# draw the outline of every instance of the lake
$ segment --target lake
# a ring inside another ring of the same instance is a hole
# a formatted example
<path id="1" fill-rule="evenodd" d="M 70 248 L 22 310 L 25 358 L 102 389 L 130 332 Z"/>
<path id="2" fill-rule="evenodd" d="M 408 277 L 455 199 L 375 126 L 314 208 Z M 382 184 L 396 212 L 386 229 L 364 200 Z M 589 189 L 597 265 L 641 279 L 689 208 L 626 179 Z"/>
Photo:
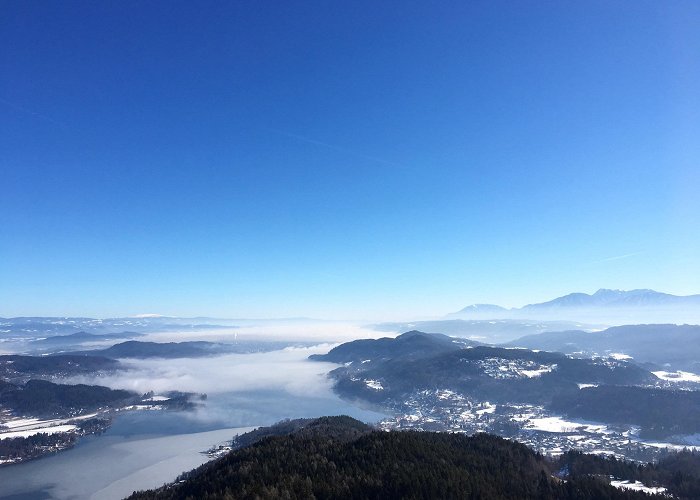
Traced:
<path id="1" fill-rule="evenodd" d="M 306 396 L 273 389 L 265 390 L 211 394 L 204 407 L 192 412 L 135 411 L 123 413 L 116 417 L 111 428 L 101 436 L 90 436 L 82 439 L 76 447 L 42 459 L 0 468 L 0 498 L 15 500 L 80 499 L 96 499 L 105 500 L 122 498 L 135 490 L 157 487 L 173 480 L 182 472 L 193 468 L 207 461 L 208 457 L 200 452 L 229 440 L 236 434 L 248 431 L 257 426 L 271 424 L 285 418 L 291 418 L 346 414 L 367 422 L 377 422 L 383 415 L 355 407 L 326 392 L 320 395 Z"/>
<path id="2" fill-rule="evenodd" d="M 125 369 L 106 376 L 74 378 L 65 382 L 96 384 L 143 393 L 153 390 L 157 393 L 178 390 L 208 394 L 206 401 L 195 410 L 186 412 L 134 411 L 119 414 L 108 431 L 102 435 L 85 437 L 73 448 L 42 459 L 0 468 L 0 497 L 16 500 L 77 499 L 93 498 L 103 500 L 122 498 L 135 490 L 158 487 L 208 460 L 201 452 L 229 440 L 236 434 L 261 425 L 270 425 L 283 419 L 345 414 L 367 422 L 376 422 L 385 416 L 355 407 L 339 399 L 333 392 L 327 373 L 339 365 L 308 361 L 309 354 L 328 352 L 328 344 L 306 348 L 291 348 L 263 353 L 226 355 L 202 358 L 128 360 L 123 362 Z"/>

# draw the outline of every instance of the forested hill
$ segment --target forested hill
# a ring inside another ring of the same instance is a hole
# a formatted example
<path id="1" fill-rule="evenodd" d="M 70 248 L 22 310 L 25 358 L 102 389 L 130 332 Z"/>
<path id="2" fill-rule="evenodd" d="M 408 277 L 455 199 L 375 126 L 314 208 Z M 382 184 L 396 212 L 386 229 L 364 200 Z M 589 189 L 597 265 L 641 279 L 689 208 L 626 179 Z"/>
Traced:
<path id="1" fill-rule="evenodd" d="M 152 491 L 135 493 L 131 499 L 268 498 L 356 498 L 360 499 L 413 498 L 546 499 L 633 499 L 650 498 L 644 493 L 615 489 L 606 480 L 585 474 L 567 477 L 566 481 L 552 475 L 556 466 L 524 445 L 486 434 L 479 434 L 469 437 L 462 434 L 375 431 L 348 417 L 322 417 L 302 426 L 292 425 L 292 434 L 265 437 L 250 446 L 232 451 L 223 457 L 202 467 L 183 481 Z"/>
<path id="2" fill-rule="evenodd" d="M 310 359 L 318 361 L 325 361 L 337 363 L 365 362 L 399 358 L 407 360 L 427 357 L 443 353 L 459 350 L 465 347 L 479 345 L 479 343 L 464 339 L 459 339 L 440 334 L 419 332 L 414 330 L 402 334 L 394 338 L 364 339 L 344 343 L 332 349 L 326 354 L 311 355 Z"/>

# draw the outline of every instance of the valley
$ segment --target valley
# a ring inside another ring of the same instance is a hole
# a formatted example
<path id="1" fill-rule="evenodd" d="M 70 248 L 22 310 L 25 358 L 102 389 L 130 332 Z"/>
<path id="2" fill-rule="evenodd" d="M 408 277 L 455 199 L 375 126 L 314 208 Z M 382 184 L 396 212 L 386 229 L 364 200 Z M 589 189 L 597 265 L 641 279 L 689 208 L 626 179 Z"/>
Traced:
<path id="1" fill-rule="evenodd" d="M 207 440 L 208 433 L 220 430 L 273 424 L 281 419 L 343 413 L 356 416 L 384 431 L 442 432 L 469 436 L 488 433 L 516 441 L 553 461 L 574 450 L 596 456 L 654 464 L 685 449 L 694 450 L 700 446 L 700 377 L 691 370 L 694 351 L 671 351 L 672 340 L 695 334 L 694 327 L 643 325 L 575 332 L 543 332 L 521 338 L 523 321 L 502 322 L 471 320 L 464 336 L 409 331 L 385 338 L 366 330 L 367 338 L 323 344 L 307 340 L 274 340 L 273 336 L 251 338 L 244 329 L 211 327 L 195 335 L 179 334 L 175 343 L 169 330 L 143 330 L 136 336 L 130 333 L 34 333 L 34 339 L 10 335 L 3 344 L 15 353 L 0 355 L 0 370 L 3 380 L 0 392 L 0 459 L 6 470 L 43 463 L 32 459 L 50 456 L 53 464 L 78 456 L 97 442 L 114 440 L 114 429 L 123 429 L 126 422 L 153 422 L 144 428 L 164 439 L 191 433 L 201 434 L 198 463 L 226 456 L 243 444 L 231 439 Z M 578 344 L 560 352 L 539 349 L 552 339 L 565 339 L 584 334 L 590 348 L 581 350 Z M 627 343 L 634 334 L 645 340 L 631 350 L 608 340 L 619 332 Z M 266 391 L 284 385 L 282 392 L 249 392 L 262 381 Z M 167 472 L 170 481 L 186 469 L 174 467 Z M 481 324 L 484 335 L 474 335 Z M 52 498 L 64 498 L 53 489 Z M 297 371 L 301 377 L 285 375 Z"/>

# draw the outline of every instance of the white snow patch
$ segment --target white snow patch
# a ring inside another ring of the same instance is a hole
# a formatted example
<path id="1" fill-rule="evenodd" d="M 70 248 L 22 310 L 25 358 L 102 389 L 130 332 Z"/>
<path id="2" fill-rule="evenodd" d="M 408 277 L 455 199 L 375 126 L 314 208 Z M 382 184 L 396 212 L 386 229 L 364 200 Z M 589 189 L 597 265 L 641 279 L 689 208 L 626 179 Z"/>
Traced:
<path id="1" fill-rule="evenodd" d="M 125 411 L 140 410 L 152 411 L 163 410 L 164 407 L 160 405 L 142 405 L 136 404 L 138 405 L 131 405 L 122 408 L 115 410 L 119 412 Z"/>
<path id="2" fill-rule="evenodd" d="M 158 395 L 142 400 L 145 401 L 168 401 L 170 398 L 163 396 Z"/>
<path id="3" fill-rule="evenodd" d="M 653 374 L 659 378 L 663 380 L 674 382 L 691 382 L 700 383 L 700 375 L 694 373 L 682 371 L 671 372 L 663 371 L 654 371 Z"/>
<path id="4" fill-rule="evenodd" d="M 608 355 L 610 357 L 617 360 L 623 360 L 632 359 L 632 356 L 622 353 L 612 353 Z"/>
<path id="5" fill-rule="evenodd" d="M 630 482 L 629 480 L 621 481 L 623 480 L 616 480 L 612 479 L 610 483 L 613 487 L 620 489 L 625 489 L 643 492 L 653 494 L 659 494 L 663 493 L 667 491 L 667 489 L 663 487 L 648 487 L 639 481 Z"/>
<path id="6" fill-rule="evenodd" d="M 382 390 L 384 389 L 380 381 L 374 380 L 365 380 L 365 382 L 366 386 L 374 390 Z"/>
<path id="7" fill-rule="evenodd" d="M 541 376 L 542 374 L 551 372 L 557 365 L 557 364 L 534 370 L 521 370 L 518 372 L 528 378 L 533 378 Z"/>
<path id="8" fill-rule="evenodd" d="M 438 399 L 444 400 L 449 399 L 456 394 L 456 393 L 450 390 L 442 390 L 436 392 Z"/>

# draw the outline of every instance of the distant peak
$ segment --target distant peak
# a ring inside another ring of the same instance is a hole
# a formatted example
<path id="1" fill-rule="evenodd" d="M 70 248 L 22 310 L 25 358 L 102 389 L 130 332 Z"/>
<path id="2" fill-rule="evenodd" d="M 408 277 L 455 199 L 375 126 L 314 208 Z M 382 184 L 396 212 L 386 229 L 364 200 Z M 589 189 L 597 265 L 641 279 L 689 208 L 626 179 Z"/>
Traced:
<path id="1" fill-rule="evenodd" d="M 506 308 L 498 305 L 492 304 L 486 304 L 480 303 L 482 304 L 473 304 L 465 307 L 459 311 L 459 313 L 474 312 L 495 312 L 506 311 Z"/>
<path id="2" fill-rule="evenodd" d="M 476 303 L 478 304 L 473 304 L 469 306 L 467 306 L 467 308 L 480 309 L 504 309 L 504 308 L 498 305 L 493 304 L 481 303 Z"/>

